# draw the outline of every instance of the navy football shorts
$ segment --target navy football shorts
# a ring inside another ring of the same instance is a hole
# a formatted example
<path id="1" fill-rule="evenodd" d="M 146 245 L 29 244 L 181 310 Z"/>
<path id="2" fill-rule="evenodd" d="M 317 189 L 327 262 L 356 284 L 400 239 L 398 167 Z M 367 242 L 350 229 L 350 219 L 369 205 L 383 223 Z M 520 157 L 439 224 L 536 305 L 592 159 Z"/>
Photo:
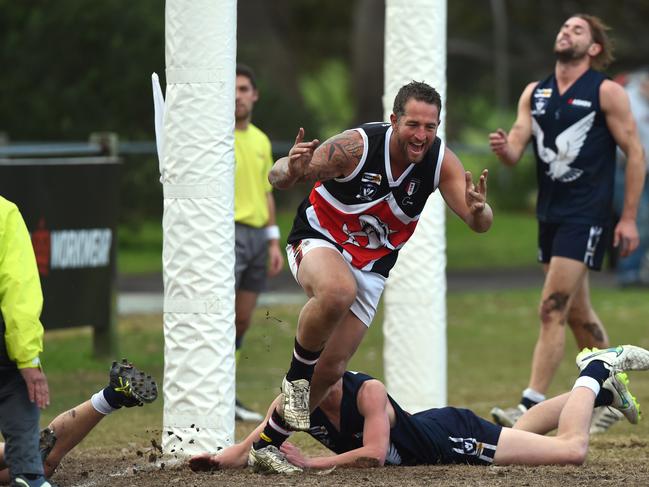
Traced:
<path id="1" fill-rule="evenodd" d="M 492 465 L 502 427 L 479 417 L 469 409 L 451 407 L 423 411 L 414 415 L 421 426 L 424 434 L 429 433 L 436 437 L 440 455 L 440 463 L 447 464 L 463 464 Z M 427 423 L 432 427 L 427 429 Z"/>
<path id="2" fill-rule="evenodd" d="M 584 224 L 539 222 L 538 245 L 538 261 L 542 263 L 549 263 L 552 257 L 556 256 L 568 258 L 582 262 L 590 269 L 599 271 L 601 269 L 605 253 L 609 229 L 603 226 Z"/>

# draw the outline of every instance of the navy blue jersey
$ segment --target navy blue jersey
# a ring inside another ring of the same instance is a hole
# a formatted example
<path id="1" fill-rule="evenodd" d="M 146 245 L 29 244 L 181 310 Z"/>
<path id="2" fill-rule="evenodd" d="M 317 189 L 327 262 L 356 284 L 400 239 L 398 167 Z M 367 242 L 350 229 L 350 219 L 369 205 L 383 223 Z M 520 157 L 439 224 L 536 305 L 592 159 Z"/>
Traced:
<path id="1" fill-rule="evenodd" d="M 537 216 L 539 221 L 553 223 L 579 223 L 593 225 L 608 225 L 611 215 L 614 177 L 616 144 L 606 124 L 605 116 L 600 107 L 599 93 L 600 85 L 606 78 L 604 74 L 588 69 L 564 94 L 560 96 L 554 74 L 540 81 L 534 90 L 531 99 L 532 129 L 537 166 L 538 187 Z"/>
<path id="2" fill-rule="evenodd" d="M 442 458 L 440 447 L 447 443 L 445 432 L 435 421 L 428 421 L 422 425 L 418 418 L 419 414 L 411 415 L 403 410 L 394 399 L 388 396 L 396 415 L 396 422 L 390 433 L 390 446 L 386 459 L 386 464 L 398 465 L 435 464 L 440 462 Z M 343 391 L 340 409 L 340 430 L 339 432 L 318 407 L 311 413 L 311 426 L 308 433 L 326 447 L 338 454 L 362 447 L 364 419 L 358 410 L 357 397 L 360 388 L 365 381 L 373 379 L 372 377 L 362 373 L 346 372 L 343 377 Z"/>
<path id="3" fill-rule="evenodd" d="M 389 123 L 369 123 L 356 128 L 363 138 L 364 150 L 361 160 L 353 172 L 345 177 L 316 183 L 310 194 L 299 207 L 288 241 L 290 245 L 308 237 L 328 240 L 339 249 L 347 261 L 356 268 L 379 273 L 386 277 L 396 261 L 398 251 L 412 235 L 428 197 L 438 186 L 445 144 L 437 137 L 421 162 L 409 166 L 397 179 L 393 178 L 390 161 L 389 146 L 392 129 Z"/>

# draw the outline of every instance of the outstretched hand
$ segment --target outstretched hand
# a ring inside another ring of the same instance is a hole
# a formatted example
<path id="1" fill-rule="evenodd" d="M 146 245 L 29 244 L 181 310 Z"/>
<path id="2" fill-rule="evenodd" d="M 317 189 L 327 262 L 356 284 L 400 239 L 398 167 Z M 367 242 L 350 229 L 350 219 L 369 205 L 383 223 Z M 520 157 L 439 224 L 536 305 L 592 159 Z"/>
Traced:
<path id="1" fill-rule="evenodd" d="M 296 180 L 302 179 L 305 174 L 313 156 L 315 149 L 319 146 L 320 142 L 317 138 L 309 142 L 304 142 L 304 137 L 305 133 L 304 128 L 300 127 L 294 143 L 288 154 L 288 168 L 290 176 Z"/>
<path id="2" fill-rule="evenodd" d="M 220 464 L 217 458 L 217 456 L 210 453 L 203 453 L 190 458 L 188 462 L 190 469 L 195 472 L 204 471 L 212 471 L 220 469 Z"/>
<path id="3" fill-rule="evenodd" d="M 472 214 L 474 215 L 483 211 L 486 205 L 488 169 L 484 169 L 479 179 L 477 186 L 472 182 L 472 175 L 470 171 L 465 171 L 465 179 L 466 183 L 465 198 L 467 206 Z"/>
<path id="4" fill-rule="evenodd" d="M 292 464 L 299 467 L 304 468 L 308 468 L 308 459 L 301 453 L 300 449 L 291 443 L 286 441 L 281 445 L 280 450 L 285 456 L 288 461 Z"/>

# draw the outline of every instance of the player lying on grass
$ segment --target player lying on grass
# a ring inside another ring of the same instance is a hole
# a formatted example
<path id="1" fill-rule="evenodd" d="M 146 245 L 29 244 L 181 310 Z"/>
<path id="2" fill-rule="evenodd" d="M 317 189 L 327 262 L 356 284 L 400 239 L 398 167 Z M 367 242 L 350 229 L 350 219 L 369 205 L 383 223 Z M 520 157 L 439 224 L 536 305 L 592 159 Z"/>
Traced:
<path id="1" fill-rule="evenodd" d="M 83 440 L 86 436 L 104 417 L 122 407 L 128 408 L 153 402 L 157 397 L 157 386 L 155 380 L 123 359 L 121 363 L 113 362 L 109 375 L 109 385 L 95 394 L 87 401 L 57 416 L 41 433 L 41 452 L 46 477 L 50 477 L 66 454 Z M 0 442 L 0 484 L 9 484 L 10 477 L 9 472 L 4 462 L 4 444 Z M 30 485 L 29 479 L 25 479 L 25 485 Z"/>
<path id="2" fill-rule="evenodd" d="M 243 467 L 250 463 L 256 471 L 290 473 L 300 472 L 305 468 L 328 468 L 340 465 L 366 466 L 435 464 L 444 463 L 541 465 L 546 464 L 582 464 L 588 451 L 590 421 L 595 406 L 607 405 L 620 410 L 631 423 L 637 423 L 640 415 L 639 406 L 627 388 L 628 381 L 624 370 L 649 370 L 649 351 L 629 345 L 603 350 L 585 349 L 575 358 L 581 373 L 571 391 L 541 403 L 527 411 L 513 429 L 501 427 L 479 417 L 469 410 L 450 407 L 426 410 L 412 415 L 404 411 L 387 393 L 384 384 L 362 373 L 346 372 L 311 416 L 310 435 L 336 454 L 331 456 L 310 458 L 305 456 L 292 444 L 284 441 L 280 450 L 274 449 L 273 464 L 260 464 L 248 455 L 252 444 L 263 434 L 263 423 L 244 440 L 215 454 L 205 453 L 191 458 L 189 464 L 193 471 Z M 280 402 L 279 397 L 271 406 L 267 417 L 271 422 L 274 409 Z M 556 437 L 542 436 L 558 427 Z M 286 439 L 291 432 L 285 431 Z"/>

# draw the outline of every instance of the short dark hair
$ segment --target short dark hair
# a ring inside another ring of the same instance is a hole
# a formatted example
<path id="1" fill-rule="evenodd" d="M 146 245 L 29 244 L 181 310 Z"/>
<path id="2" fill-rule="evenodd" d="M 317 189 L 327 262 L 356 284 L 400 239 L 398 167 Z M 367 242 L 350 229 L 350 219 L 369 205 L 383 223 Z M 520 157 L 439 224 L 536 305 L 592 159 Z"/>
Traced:
<path id="1" fill-rule="evenodd" d="M 236 75 L 239 76 L 239 75 L 247 77 L 250 81 L 253 89 L 257 89 L 256 78 L 254 71 L 248 66 L 244 64 L 237 63 L 236 68 Z"/>
<path id="2" fill-rule="evenodd" d="M 601 46 L 602 49 L 599 54 L 592 59 L 592 66 L 597 70 L 603 70 L 607 68 L 615 58 L 613 52 L 614 50 L 612 42 L 609 37 L 607 32 L 611 30 L 599 17 L 589 14 L 577 13 L 571 17 L 581 18 L 588 23 L 593 41 Z"/>
<path id="3" fill-rule="evenodd" d="M 414 99 L 418 101 L 422 101 L 429 104 L 436 105 L 441 117 L 442 104 L 440 95 L 433 87 L 423 82 L 412 81 L 400 88 L 394 100 L 393 108 L 393 112 L 398 118 L 405 114 L 405 106 L 409 99 Z"/>

